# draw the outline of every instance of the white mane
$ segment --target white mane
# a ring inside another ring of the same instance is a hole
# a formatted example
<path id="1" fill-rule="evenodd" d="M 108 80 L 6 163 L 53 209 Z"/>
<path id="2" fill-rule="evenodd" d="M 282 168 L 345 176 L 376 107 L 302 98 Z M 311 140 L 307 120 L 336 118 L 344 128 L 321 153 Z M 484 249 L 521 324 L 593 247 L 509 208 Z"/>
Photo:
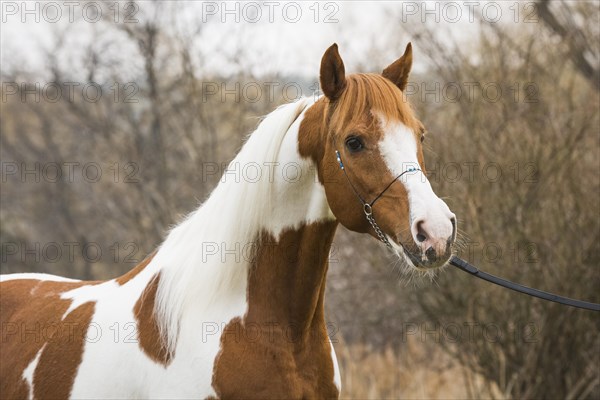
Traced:
<path id="1" fill-rule="evenodd" d="M 155 306 L 160 331 L 169 351 L 174 353 L 177 343 L 182 316 L 188 307 L 194 307 L 194 313 L 200 315 L 214 304 L 217 299 L 221 302 L 235 301 L 241 290 L 245 297 L 249 261 L 241 252 L 247 244 L 254 243 L 263 223 L 272 209 L 272 185 L 264 165 L 276 160 L 285 135 L 291 125 L 311 102 L 307 98 L 281 106 L 267 116 L 250 136 L 241 150 L 228 167 L 228 172 L 239 170 L 247 165 L 263 166 L 261 179 L 245 180 L 242 175 L 238 180 L 234 174 L 226 172 L 220 183 L 203 204 L 170 232 L 152 261 L 161 271 Z"/>

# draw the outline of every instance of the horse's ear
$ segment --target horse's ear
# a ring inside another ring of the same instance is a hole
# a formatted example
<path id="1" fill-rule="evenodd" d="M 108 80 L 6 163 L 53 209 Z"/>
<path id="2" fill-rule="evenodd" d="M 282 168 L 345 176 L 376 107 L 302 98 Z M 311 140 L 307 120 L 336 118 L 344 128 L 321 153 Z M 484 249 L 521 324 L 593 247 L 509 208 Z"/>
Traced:
<path id="1" fill-rule="evenodd" d="M 402 90 L 406 88 L 412 64 L 412 46 L 409 41 L 404 53 L 400 58 L 383 70 L 383 76 L 391 81 L 395 84 Z"/>
<path id="2" fill-rule="evenodd" d="M 321 88 L 325 96 L 332 101 L 338 99 L 346 86 L 345 69 L 342 59 L 339 54 L 337 44 L 335 43 L 327 49 L 322 58 L 320 69 L 320 80 Z"/>

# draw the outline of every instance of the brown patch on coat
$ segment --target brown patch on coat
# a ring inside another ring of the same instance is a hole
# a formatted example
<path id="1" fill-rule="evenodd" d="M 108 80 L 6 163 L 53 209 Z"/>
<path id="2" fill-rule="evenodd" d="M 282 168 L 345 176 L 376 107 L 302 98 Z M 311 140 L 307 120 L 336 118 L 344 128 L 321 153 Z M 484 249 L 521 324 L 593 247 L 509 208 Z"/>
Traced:
<path id="1" fill-rule="evenodd" d="M 215 362 L 212 385 L 220 399 L 244 398 L 248 399 L 315 398 L 336 398 L 340 395 L 333 382 L 334 374 L 330 343 L 327 333 L 324 314 L 324 293 L 330 246 L 338 223 L 329 221 L 310 224 L 297 229 L 283 231 L 277 240 L 267 233 L 263 234 L 248 275 L 248 311 L 243 318 L 235 318 L 225 327 L 221 337 L 221 350 Z"/>
<path id="2" fill-rule="evenodd" d="M 150 281 L 135 304 L 134 313 L 137 323 L 138 338 L 140 347 L 149 358 L 158 363 L 166 367 L 171 361 L 171 355 L 167 350 L 161 337 L 155 311 L 155 307 L 156 295 L 160 278 L 160 274 L 156 274 Z"/>
<path id="3" fill-rule="evenodd" d="M 33 380 L 34 398 L 47 399 L 64 399 L 69 398 L 76 374 L 83 357 L 86 335 L 94 313 L 95 302 L 89 302 L 81 305 L 67 315 L 63 323 L 70 328 L 68 333 L 49 340 L 42 352 L 35 371 Z"/>
<path id="4" fill-rule="evenodd" d="M 151 253 L 141 262 L 132 269 L 123 275 L 115 279 L 120 286 L 125 284 L 137 276 L 141 272 L 145 269 L 147 265 L 151 262 L 155 255 L 156 255 L 157 251 L 156 250 Z"/>
<path id="5" fill-rule="evenodd" d="M 62 321 L 63 316 L 71 304 L 71 300 L 61 299 L 61 294 L 79 287 L 101 283 L 92 281 L 74 282 L 43 281 L 36 279 L 16 279 L 0 283 L 0 317 L 2 362 L 0 362 L 0 398 L 26 398 L 31 390 L 28 384 L 22 377 L 24 371 L 35 358 L 39 351 L 43 348 L 34 375 L 34 396 L 41 398 L 56 398 L 55 393 L 64 398 L 70 393 L 83 352 L 83 336 L 87 331 L 93 312 L 93 303 L 87 303 L 74 310 Z M 41 387 L 35 387 L 36 382 L 40 383 Z"/>

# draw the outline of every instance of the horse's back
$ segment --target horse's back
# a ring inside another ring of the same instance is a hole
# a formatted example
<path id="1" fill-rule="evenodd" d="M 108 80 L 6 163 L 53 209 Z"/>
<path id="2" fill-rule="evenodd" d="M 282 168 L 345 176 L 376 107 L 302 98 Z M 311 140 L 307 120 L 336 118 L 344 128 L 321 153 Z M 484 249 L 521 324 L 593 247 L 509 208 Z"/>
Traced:
<path id="1" fill-rule="evenodd" d="M 44 314 L 40 311 L 55 313 L 64 308 L 60 316 L 66 311 L 65 307 L 70 302 L 60 299 L 61 293 L 86 285 L 96 284 L 98 282 L 75 280 L 47 274 L 35 273 L 21 273 L 19 274 L 0 275 L 0 321 L 2 325 L 2 343 L 4 348 L 7 343 L 15 343 L 15 338 L 19 339 L 21 335 L 16 335 L 12 333 L 15 323 L 23 323 L 30 322 L 41 325 L 44 319 Z M 25 336 L 35 333 L 24 324 L 22 332 L 17 332 Z M 40 325 L 40 329 L 46 327 Z"/>
<path id="2" fill-rule="evenodd" d="M 70 300 L 61 298 L 62 293 L 87 285 L 93 285 L 98 282 L 79 281 L 46 274 L 13 274 L 0 276 L 0 320 L 3 361 L 0 365 L 0 398 L 19 398 L 36 397 L 33 392 L 38 394 L 43 393 L 48 397 L 65 398 L 69 396 L 69 392 L 83 351 L 85 331 L 93 314 L 93 304 L 84 304 L 66 315 L 71 304 Z"/>

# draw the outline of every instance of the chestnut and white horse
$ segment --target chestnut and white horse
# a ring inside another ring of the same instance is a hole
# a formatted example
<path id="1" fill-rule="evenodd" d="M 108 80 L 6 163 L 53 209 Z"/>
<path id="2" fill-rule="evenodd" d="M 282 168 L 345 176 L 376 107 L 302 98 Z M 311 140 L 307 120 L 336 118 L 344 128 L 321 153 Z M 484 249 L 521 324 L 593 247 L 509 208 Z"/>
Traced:
<path id="1" fill-rule="evenodd" d="M 368 233 L 387 242 L 409 268 L 427 270 L 443 265 L 449 258 L 456 231 L 455 218 L 445 203 L 435 195 L 426 177 L 421 144 L 424 130 L 403 94 L 412 63 L 412 51 L 409 43 L 403 56 L 379 74 L 347 74 L 335 43 L 324 54 L 319 72 L 323 96 L 315 100 L 304 99 L 280 107 L 265 118 L 230 165 L 230 170 L 250 165 L 263 167 L 261 173 L 240 181 L 227 172 L 206 202 L 173 229 L 157 250 L 127 274 L 108 281 L 80 281 L 43 274 L 3 275 L 0 286 L 1 357 L 0 370 L 0 398 L 103 398 L 338 398 L 340 391 L 340 378 L 335 355 L 327 334 L 324 312 L 324 294 L 329 251 L 338 222 L 355 232 Z M 364 199 L 375 199 L 366 207 Z"/>

